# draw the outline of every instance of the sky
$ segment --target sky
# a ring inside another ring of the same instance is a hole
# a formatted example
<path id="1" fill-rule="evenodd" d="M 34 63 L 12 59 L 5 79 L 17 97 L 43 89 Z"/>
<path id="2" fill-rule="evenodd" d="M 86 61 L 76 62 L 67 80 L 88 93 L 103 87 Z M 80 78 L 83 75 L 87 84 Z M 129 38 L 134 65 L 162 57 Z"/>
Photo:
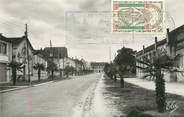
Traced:
<path id="1" fill-rule="evenodd" d="M 35 49 L 45 48 L 49 46 L 49 41 L 52 40 L 52 46 L 60 47 L 64 46 L 68 48 L 68 53 L 70 57 L 79 58 L 83 58 L 88 61 L 108 61 L 113 59 L 116 55 L 116 51 L 124 46 L 132 48 L 135 50 L 141 50 L 143 45 L 147 46 L 154 43 L 154 37 L 158 36 L 159 40 L 165 38 L 165 34 L 139 35 L 133 33 L 131 34 L 111 34 L 111 25 L 110 23 L 111 19 L 110 15 L 111 11 L 111 0 L 0 0 L 0 33 L 8 37 L 19 37 L 24 35 L 25 27 L 25 23 L 29 24 L 28 25 L 28 33 L 29 39 Z M 184 24 L 184 17 L 181 16 L 184 5 L 184 0 L 165 0 L 165 20 L 166 26 L 170 28 L 171 30 L 180 26 Z"/>

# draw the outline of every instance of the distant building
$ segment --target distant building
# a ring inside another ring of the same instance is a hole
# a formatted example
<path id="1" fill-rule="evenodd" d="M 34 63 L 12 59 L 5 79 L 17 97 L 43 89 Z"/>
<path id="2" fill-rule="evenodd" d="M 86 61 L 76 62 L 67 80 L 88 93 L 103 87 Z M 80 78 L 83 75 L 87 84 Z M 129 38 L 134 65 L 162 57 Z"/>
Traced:
<path id="1" fill-rule="evenodd" d="M 75 60 L 72 58 L 68 57 L 64 59 L 64 62 L 65 66 L 64 64 L 65 68 L 67 66 L 73 66 L 71 67 L 75 68 Z"/>
<path id="2" fill-rule="evenodd" d="M 8 67 L 8 65 L 12 60 L 12 42 L 1 34 L 0 35 L 0 83 L 5 82 L 9 82 L 11 77 L 11 71 Z"/>
<path id="3" fill-rule="evenodd" d="M 85 61 L 86 60 L 82 59 L 81 60 L 83 64 L 83 70 L 92 70 L 92 68 L 89 62 Z"/>
<path id="4" fill-rule="evenodd" d="M 91 66 L 94 72 L 103 72 L 105 64 L 107 63 L 104 62 L 91 62 Z"/>
<path id="5" fill-rule="evenodd" d="M 138 52 L 137 51 L 136 58 L 139 59 L 143 60 L 143 57 L 148 57 L 146 58 L 152 59 L 154 55 L 155 57 L 156 51 L 156 49 L 161 51 L 165 51 L 169 56 L 174 56 L 178 55 L 179 57 L 177 61 L 176 60 L 177 66 L 177 67 L 184 70 L 184 25 L 181 26 L 170 32 L 167 29 L 167 37 L 164 39 L 160 41 L 157 41 L 157 38 L 155 38 L 155 43 L 147 47 L 144 47 L 143 45 L 143 49 Z M 173 73 L 165 72 L 164 75 L 166 81 L 179 81 L 184 80 L 184 77 L 182 73 Z M 139 78 L 144 76 L 145 74 L 141 69 L 137 68 L 136 70 L 136 74 Z M 137 66 L 146 67 L 143 64 L 137 63 L 136 62 Z"/>
<path id="6" fill-rule="evenodd" d="M 47 79 L 48 77 L 47 70 L 46 69 L 48 66 L 49 59 L 48 61 L 46 54 L 41 50 L 34 50 L 33 55 L 33 65 L 39 64 L 43 64 L 45 68 L 45 70 L 42 70 L 41 73 L 41 79 Z M 37 80 L 38 78 L 38 71 L 34 69 L 33 70 L 33 75 L 32 80 Z"/>
<path id="7" fill-rule="evenodd" d="M 57 65 L 58 69 L 63 69 L 65 66 L 65 60 L 68 56 L 68 52 L 66 47 L 47 47 L 42 50 L 46 53 L 50 60 L 51 60 Z"/>
<path id="8" fill-rule="evenodd" d="M 66 47 L 47 47 L 43 49 L 44 53 L 46 53 L 50 61 L 54 62 L 57 66 L 57 68 L 59 71 L 60 72 L 55 72 L 55 75 L 59 75 L 62 76 L 63 74 L 63 70 L 65 67 L 66 66 L 65 61 L 68 57 L 68 52 Z"/>
<path id="9" fill-rule="evenodd" d="M 83 62 L 82 61 L 78 59 L 74 59 L 75 63 L 75 69 L 77 74 L 79 74 L 83 69 Z"/>

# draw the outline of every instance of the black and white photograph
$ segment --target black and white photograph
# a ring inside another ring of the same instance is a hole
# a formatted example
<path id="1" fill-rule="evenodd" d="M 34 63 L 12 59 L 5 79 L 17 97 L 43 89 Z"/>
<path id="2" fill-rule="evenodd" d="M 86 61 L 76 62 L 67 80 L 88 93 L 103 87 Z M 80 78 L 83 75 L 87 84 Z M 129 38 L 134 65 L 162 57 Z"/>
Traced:
<path id="1" fill-rule="evenodd" d="M 183 14 L 184 0 L 0 0 L 0 117 L 184 117 L 184 18 Z"/>

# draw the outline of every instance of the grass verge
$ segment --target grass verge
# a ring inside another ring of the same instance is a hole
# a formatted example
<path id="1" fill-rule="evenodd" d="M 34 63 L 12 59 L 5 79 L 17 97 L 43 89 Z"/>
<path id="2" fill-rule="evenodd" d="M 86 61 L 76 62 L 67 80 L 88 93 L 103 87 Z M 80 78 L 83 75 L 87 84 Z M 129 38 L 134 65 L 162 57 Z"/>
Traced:
<path id="1" fill-rule="evenodd" d="M 180 117 L 184 117 L 184 97 L 172 94 L 166 94 L 167 99 L 167 103 L 168 102 L 176 101 L 175 102 L 178 108 L 173 112 L 168 111 L 164 113 L 158 113 L 157 111 L 155 99 L 155 91 L 145 89 L 132 84 L 126 83 L 125 84 L 125 88 L 120 88 L 120 83 L 119 81 L 115 82 L 107 78 L 105 80 L 104 78 L 105 88 L 104 97 L 106 97 L 105 99 L 111 102 L 111 105 L 116 105 L 119 111 L 120 111 L 125 114 L 123 115 L 121 116 L 124 117 L 126 115 L 125 117 Z"/>

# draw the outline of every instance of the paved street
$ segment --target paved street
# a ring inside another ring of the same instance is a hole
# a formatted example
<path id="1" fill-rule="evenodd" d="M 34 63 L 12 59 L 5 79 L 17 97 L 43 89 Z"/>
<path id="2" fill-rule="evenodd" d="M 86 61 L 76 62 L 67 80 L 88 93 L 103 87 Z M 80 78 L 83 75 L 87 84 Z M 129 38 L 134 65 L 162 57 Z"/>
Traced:
<path id="1" fill-rule="evenodd" d="M 0 116 L 3 117 L 72 117 L 73 115 L 73 111 L 74 111 L 76 107 L 82 107 L 85 100 L 85 95 L 89 95 L 87 94 L 95 87 L 98 80 L 101 76 L 101 74 L 89 74 L 91 75 L 87 75 L 67 80 L 50 83 L 38 86 L 25 89 L 19 90 L 14 91 L 0 94 L 0 102 L 1 109 Z"/>

